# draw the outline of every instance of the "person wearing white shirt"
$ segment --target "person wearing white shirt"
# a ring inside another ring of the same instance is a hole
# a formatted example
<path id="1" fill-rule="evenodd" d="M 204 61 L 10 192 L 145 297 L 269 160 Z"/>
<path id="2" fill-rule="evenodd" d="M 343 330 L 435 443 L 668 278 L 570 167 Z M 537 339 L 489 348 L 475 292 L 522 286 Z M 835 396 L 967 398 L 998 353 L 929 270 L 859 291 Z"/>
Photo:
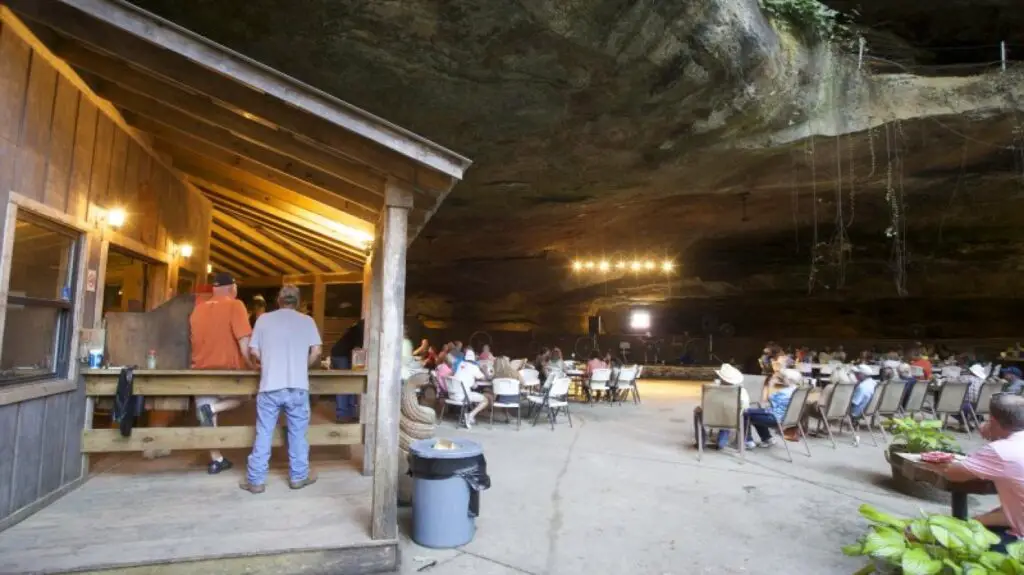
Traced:
<path id="1" fill-rule="evenodd" d="M 486 376 L 476 363 L 475 357 L 466 355 L 468 357 L 460 364 L 453 377 L 455 383 L 460 384 L 468 395 L 469 404 L 475 406 L 466 417 L 465 425 L 470 429 L 475 422 L 476 416 L 488 406 L 488 398 L 482 393 L 475 391 L 473 388 L 477 386 L 477 382 L 485 380 Z M 456 392 L 459 397 L 463 394 Z"/>

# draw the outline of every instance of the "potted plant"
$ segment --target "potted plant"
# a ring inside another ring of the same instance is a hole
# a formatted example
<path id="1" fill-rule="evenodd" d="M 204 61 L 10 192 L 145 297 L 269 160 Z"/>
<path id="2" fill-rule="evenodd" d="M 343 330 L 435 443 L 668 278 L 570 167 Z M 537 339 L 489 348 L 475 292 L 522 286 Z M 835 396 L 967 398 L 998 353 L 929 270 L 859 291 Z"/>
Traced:
<path id="1" fill-rule="evenodd" d="M 900 463 L 898 459 L 891 456 L 896 453 L 923 453 L 936 451 L 960 454 L 962 451 L 953 436 L 943 431 L 941 421 L 933 419 L 918 421 L 911 417 L 889 419 L 884 425 L 893 434 L 893 442 L 885 452 L 886 460 L 890 463 L 894 479 L 898 480 L 901 476 L 896 466 Z"/>
<path id="2" fill-rule="evenodd" d="M 911 575 L 953 575 L 1024 574 L 1024 542 L 1013 543 L 1007 546 L 1007 553 L 989 551 L 990 547 L 999 542 L 999 538 L 976 520 L 961 520 L 942 515 L 927 515 L 914 519 L 903 519 L 880 512 L 865 503 L 860 508 L 860 513 L 872 523 L 868 532 L 855 543 L 842 548 L 845 555 L 868 557 L 871 561 L 856 574 L 884 573 Z"/>

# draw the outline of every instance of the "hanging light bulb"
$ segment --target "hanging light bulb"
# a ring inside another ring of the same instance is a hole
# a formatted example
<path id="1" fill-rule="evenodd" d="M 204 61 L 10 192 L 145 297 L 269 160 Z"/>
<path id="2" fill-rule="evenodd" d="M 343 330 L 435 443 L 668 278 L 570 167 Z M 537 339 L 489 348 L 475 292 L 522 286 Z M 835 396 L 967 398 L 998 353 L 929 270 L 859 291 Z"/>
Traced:
<path id="1" fill-rule="evenodd" d="M 647 260 L 649 261 L 645 261 L 644 266 L 646 270 L 652 270 L 656 267 L 653 261 Z"/>
<path id="2" fill-rule="evenodd" d="M 587 261 L 585 265 L 586 269 L 590 270 L 594 269 L 595 265 L 596 264 L 592 261 Z"/>
<path id="3" fill-rule="evenodd" d="M 581 262 L 577 260 L 573 262 L 572 267 L 574 271 L 579 271 L 581 270 L 583 266 Z"/>
<path id="4" fill-rule="evenodd" d="M 621 260 L 616 263 L 616 268 L 621 270 L 626 268 L 626 262 Z"/>
<path id="5" fill-rule="evenodd" d="M 610 269 L 610 265 L 609 262 L 605 261 L 601 261 L 598 267 L 601 272 L 606 272 Z"/>
<path id="6" fill-rule="evenodd" d="M 631 264 L 630 269 L 633 271 L 639 271 L 641 268 L 641 262 L 637 260 L 634 260 Z"/>
<path id="7" fill-rule="evenodd" d="M 662 271 L 663 271 L 667 273 L 672 271 L 674 266 L 672 262 L 666 260 L 662 265 Z"/>

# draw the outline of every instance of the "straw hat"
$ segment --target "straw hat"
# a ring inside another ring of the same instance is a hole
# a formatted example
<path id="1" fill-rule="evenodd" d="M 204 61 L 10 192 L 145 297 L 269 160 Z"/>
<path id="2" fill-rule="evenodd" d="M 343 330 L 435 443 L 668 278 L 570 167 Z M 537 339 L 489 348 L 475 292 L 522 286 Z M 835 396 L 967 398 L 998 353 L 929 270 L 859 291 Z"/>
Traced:
<path id="1" fill-rule="evenodd" d="M 975 364 L 969 367 L 969 371 L 975 376 L 983 380 L 987 378 L 988 374 L 985 369 L 981 364 Z"/>
<path id="2" fill-rule="evenodd" d="M 742 384 L 744 377 L 742 373 L 738 369 L 727 363 L 724 363 L 715 373 L 723 383 L 734 385 Z"/>
<path id="3" fill-rule="evenodd" d="M 800 371 L 793 369 L 787 369 L 782 369 L 781 374 L 783 379 L 785 383 L 789 384 L 798 385 L 802 383 L 804 379 L 803 375 Z"/>

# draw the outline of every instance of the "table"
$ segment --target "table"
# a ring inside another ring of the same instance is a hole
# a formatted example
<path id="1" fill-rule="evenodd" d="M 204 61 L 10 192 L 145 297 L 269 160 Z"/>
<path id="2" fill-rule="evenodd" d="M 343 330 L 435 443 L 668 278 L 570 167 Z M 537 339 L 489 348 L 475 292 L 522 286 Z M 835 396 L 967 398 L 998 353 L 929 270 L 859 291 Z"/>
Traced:
<path id="1" fill-rule="evenodd" d="M 952 482 L 948 480 L 939 472 L 940 466 L 920 461 L 920 454 L 896 453 L 888 456 L 894 473 L 912 481 L 922 482 L 936 488 L 950 493 L 952 501 L 951 512 L 954 517 L 964 520 L 968 519 L 968 495 L 973 494 L 987 495 L 996 493 L 995 485 L 991 481 L 981 480 L 975 480 L 963 482 Z M 963 458 L 959 455 L 958 460 Z"/>

